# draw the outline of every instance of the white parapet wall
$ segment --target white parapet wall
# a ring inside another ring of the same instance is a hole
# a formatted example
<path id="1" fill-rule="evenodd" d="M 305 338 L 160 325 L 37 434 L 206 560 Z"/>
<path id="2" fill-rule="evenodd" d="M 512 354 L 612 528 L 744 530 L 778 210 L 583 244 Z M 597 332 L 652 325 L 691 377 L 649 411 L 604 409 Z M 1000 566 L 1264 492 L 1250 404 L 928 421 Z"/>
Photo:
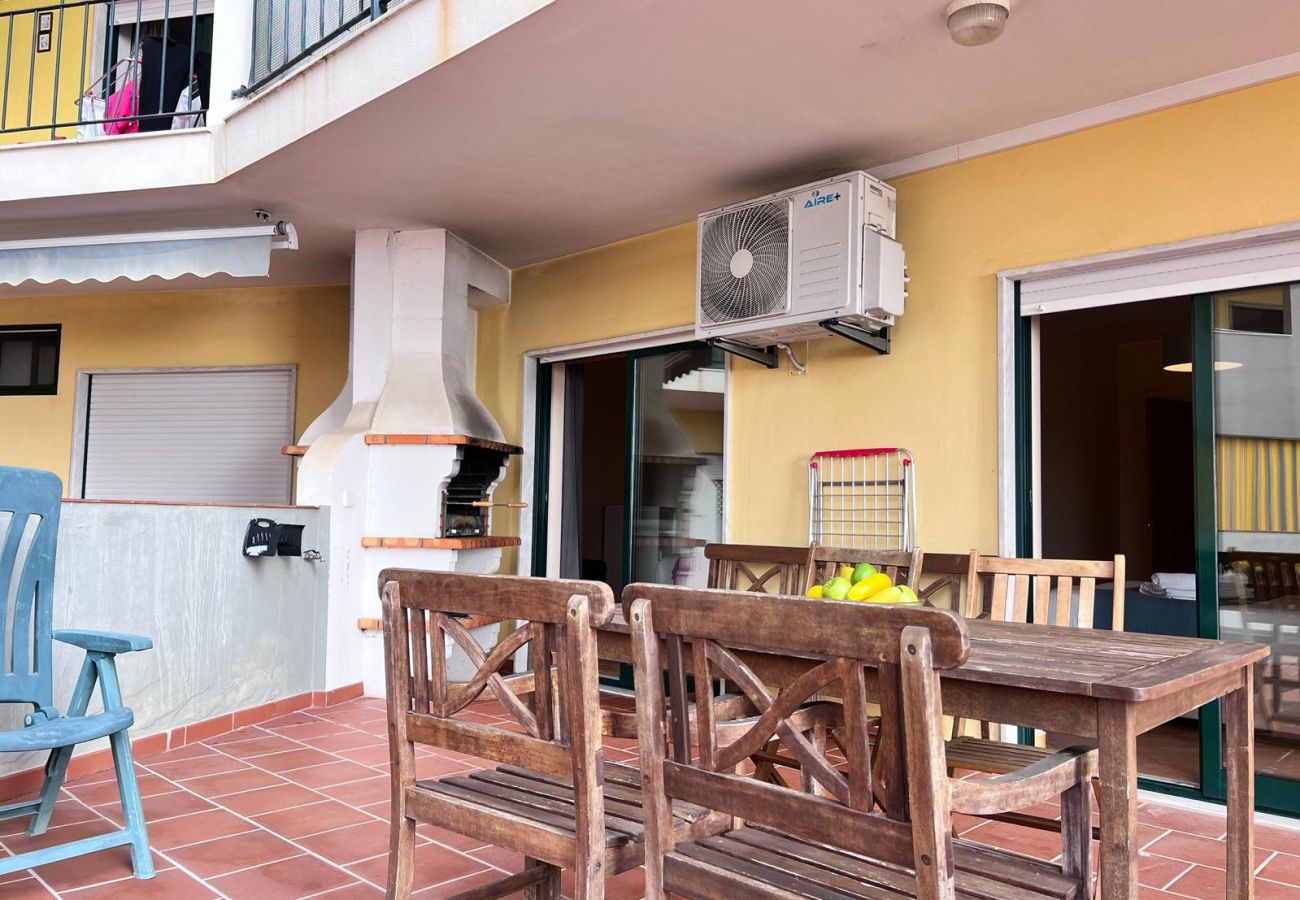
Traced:
<path id="1" fill-rule="evenodd" d="M 126 632 L 151 637 L 152 650 L 121 655 L 118 665 L 125 701 L 135 713 L 134 739 L 323 688 L 327 589 L 329 558 L 312 562 L 299 557 L 252 559 L 241 554 L 247 522 L 256 516 L 305 526 L 303 548 L 328 548 L 329 511 L 311 507 L 273 508 L 72 501 L 62 505 L 54 596 L 54 627 Z M 65 712 L 82 662 L 83 651 L 55 642 L 54 693 L 56 707 Z M 0 775 L 42 766 L 46 753 L 5 754 Z M 20 728 L 26 707 L 6 706 L 0 728 Z M 79 746 L 78 755 L 107 746 L 106 740 Z M 97 695 L 90 711 L 100 708 Z"/>

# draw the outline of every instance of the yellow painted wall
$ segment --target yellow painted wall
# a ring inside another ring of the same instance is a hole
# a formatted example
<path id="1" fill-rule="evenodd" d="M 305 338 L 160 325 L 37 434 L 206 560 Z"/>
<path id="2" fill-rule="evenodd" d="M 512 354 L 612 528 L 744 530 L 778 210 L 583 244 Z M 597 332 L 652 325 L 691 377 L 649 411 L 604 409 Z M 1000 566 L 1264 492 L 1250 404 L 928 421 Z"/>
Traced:
<path id="1" fill-rule="evenodd" d="M 297 364 L 296 435 L 335 399 L 347 376 L 349 313 L 348 288 L 330 287 L 252 288 L 206 291 L 99 294 L 0 300 L 0 325 L 61 323 L 62 335 L 57 396 L 0 396 L 0 464 L 36 467 L 57 472 L 67 485 L 72 449 L 75 380 L 78 369 Z"/>
<path id="2" fill-rule="evenodd" d="M 1300 217 L 1300 76 L 898 179 L 899 227 L 912 278 L 907 313 L 895 331 L 893 355 L 882 358 L 833 337 L 796 348 L 810 369 L 802 378 L 737 361 L 732 368 L 731 540 L 799 543 L 806 539 L 805 459 L 814 449 L 899 444 L 918 457 L 921 543 L 930 551 L 997 548 L 997 271 L 1290 221 Z M 521 353 L 527 350 L 693 322 L 694 225 L 684 226 L 516 271 L 511 306 L 481 314 L 478 376 L 481 393 L 512 441 L 521 438 Z M 502 493 L 517 491 L 517 471 Z"/>
<path id="3" fill-rule="evenodd" d="M 12 41 L 10 40 L 9 17 L 0 18 L 0 101 L 4 102 L 5 129 L 28 125 L 48 125 L 56 121 L 77 121 L 77 99 L 83 83 L 81 71 L 83 43 L 87 44 L 85 58 L 85 84 L 93 81 L 91 70 L 97 28 L 96 15 L 101 21 L 106 15 L 100 7 L 75 7 L 61 11 L 53 10 L 51 49 L 45 52 L 34 52 L 36 43 L 36 14 L 19 15 L 12 18 Z M 49 127 L 44 130 L 0 134 L 0 145 L 52 139 Z M 0 0 L 0 13 L 9 13 L 52 5 L 46 0 Z M 57 136 L 67 138 L 76 137 L 76 128 L 58 129 Z M 6 55 L 10 63 L 7 82 L 4 75 Z M 56 66 L 58 97 L 55 104 Z"/>

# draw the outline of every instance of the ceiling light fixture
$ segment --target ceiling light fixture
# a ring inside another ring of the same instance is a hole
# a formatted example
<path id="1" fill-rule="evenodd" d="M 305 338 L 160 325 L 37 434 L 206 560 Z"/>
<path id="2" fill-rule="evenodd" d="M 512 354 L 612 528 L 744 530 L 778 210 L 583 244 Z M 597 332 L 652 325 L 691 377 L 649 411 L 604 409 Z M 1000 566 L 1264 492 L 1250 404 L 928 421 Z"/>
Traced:
<path id="1" fill-rule="evenodd" d="M 950 36 L 958 44 L 964 46 L 977 46 L 991 43 L 1003 33 L 1010 11 L 1010 0 L 952 0 L 945 13 Z"/>
<path id="2" fill-rule="evenodd" d="M 1180 330 L 1163 336 L 1163 369 L 1170 372 L 1181 373 L 1193 373 L 1192 355 L 1193 357 L 1192 338 L 1190 330 Z M 1243 364 L 1241 362 L 1226 360 L 1214 360 L 1213 371 L 1226 371 L 1241 368 Z"/>

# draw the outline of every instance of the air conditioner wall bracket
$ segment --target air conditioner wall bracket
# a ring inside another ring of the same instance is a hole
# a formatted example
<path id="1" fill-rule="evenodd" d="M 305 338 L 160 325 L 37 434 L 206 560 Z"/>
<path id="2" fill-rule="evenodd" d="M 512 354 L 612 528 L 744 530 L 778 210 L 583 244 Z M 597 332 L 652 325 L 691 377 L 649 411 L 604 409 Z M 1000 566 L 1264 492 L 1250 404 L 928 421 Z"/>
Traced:
<path id="1" fill-rule="evenodd" d="M 779 360 L 775 346 L 762 349 L 723 338 L 711 338 L 706 341 L 709 345 L 772 369 L 778 368 Z"/>
<path id="2" fill-rule="evenodd" d="M 820 326 L 829 332 L 845 338 L 873 350 L 882 355 L 889 355 L 891 351 L 891 327 L 883 327 L 877 332 L 872 332 L 857 325 L 836 319 L 829 319 L 819 322 Z"/>

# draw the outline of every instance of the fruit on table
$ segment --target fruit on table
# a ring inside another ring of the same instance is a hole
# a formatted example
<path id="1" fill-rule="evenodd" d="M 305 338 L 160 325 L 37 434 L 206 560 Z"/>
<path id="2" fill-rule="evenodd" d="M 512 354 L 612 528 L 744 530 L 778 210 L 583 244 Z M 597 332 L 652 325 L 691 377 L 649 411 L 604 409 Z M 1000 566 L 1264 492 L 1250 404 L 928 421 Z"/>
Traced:
<path id="1" fill-rule="evenodd" d="M 842 578 L 849 581 L 851 585 L 854 581 L 853 575 L 856 569 L 852 566 L 843 565 L 839 570 L 838 577 Z"/>
<path id="2" fill-rule="evenodd" d="M 877 594 L 892 587 L 892 579 L 886 573 L 875 573 L 853 585 L 848 598 L 858 601 L 871 599 Z"/>
<path id="3" fill-rule="evenodd" d="M 882 591 L 878 592 L 869 598 L 867 602 L 887 604 L 900 604 L 903 600 L 903 595 L 899 587 L 890 587 Z"/>
<path id="4" fill-rule="evenodd" d="M 850 581 L 843 577 L 837 576 L 826 583 L 823 587 L 822 596 L 827 599 L 842 600 L 846 598 L 851 587 Z"/>
<path id="5" fill-rule="evenodd" d="M 901 603 L 908 605 L 920 605 L 920 599 L 912 588 L 906 585 L 900 585 L 898 588 L 902 595 Z"/>
<path id="6" fill-rule="evenodd" d="M 873 575 L 877 574 L 876 568 L 869 563 L 859 563 L 853 570 L 850 581 L 855 584 Z"/>
<path id="7" fill-rule="evenodd" d="M 807 592 L 807 596 L 810 598 L 823 598 L 823 586 L 819 584 L 814 584 Z"/>

